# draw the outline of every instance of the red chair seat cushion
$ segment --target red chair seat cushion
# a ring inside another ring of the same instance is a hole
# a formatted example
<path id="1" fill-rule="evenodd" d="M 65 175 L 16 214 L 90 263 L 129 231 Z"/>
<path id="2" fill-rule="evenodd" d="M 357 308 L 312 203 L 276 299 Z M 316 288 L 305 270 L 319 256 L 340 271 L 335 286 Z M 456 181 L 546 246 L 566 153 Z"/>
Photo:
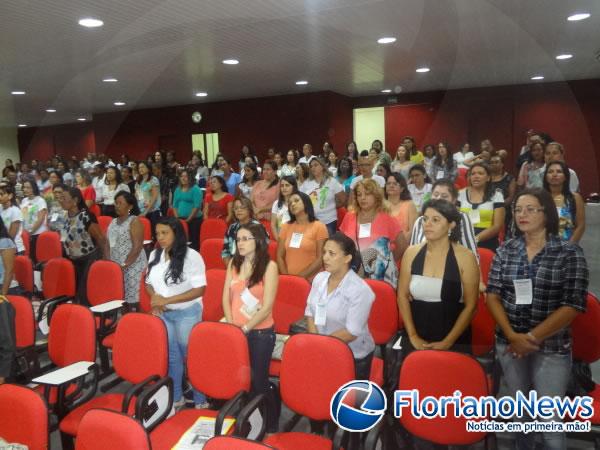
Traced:
<path id="1" fill-rule="evenodd" d="M 331 450 L 332 446 L 332 441 L 324 437 L 308 433 L 296 432 L 288 432 L 286 433 L 277 433 L 270 436 L 264 440 L 264 443 L 280 450 L 308 450 Z"/>
<path id="2" fill-rule="evenodd" d="M 113 348 L 115 336 L 115 333 L 111 333 L 111 334 L 105 337 L 102 341 L 102 346 L 106 347 L 107 348 Z"/>
<path id="3" fill-rule="evenodd" d="M 49 405 L 53 405 L 57 402 L 57 398 L 58 390 L 56 387 L 51 387 L 49 393 L 49 398 L 47 401 Z M 66 391 L 66 395 L 69 395 L 75 391 L 77 386 L 74 382 L 67 387 Z M 44 385 L 40 385 L 33 388 L 39 395 L 44 396 Z"/>
<path id="4" fill-rule="evenodd" d="M 377 357 L 373 357 L 371 367 L 370 373 L 369 380 L 375 383 L 379 386 L 383 386 L 383 377 L 384 363 L 383 359 Z"/>
<path id="5" fill-rule="evenodd" d="M 279 377 L 280 373 L 281 365 L 281 361 L 272 359 L 270 363 L 269 371 L 269 375 L 272 377 Z"/>
<path id="6" fill-rule="evenodd" d="M 120 412 L 121 410 L 124 394 L 106 394 L 92 399 L 67 414 L 61 422 L 59 427 L 61 431 L 72 436 L 76 436 L 79 425 L 83 417 L 89 410 L 99 408 L 111 410 Z M 130 403 L 128 414 L 134 416 L 136 399 L 134 397 Z"/>
<path id="7" fill-rule="evenodd" d="M 170 450 L 178 442 L 181 437 L 196 421 L 200 416 L 211 417 L 217 417 L 219 411 L 206 409 L 184 409 L 162 423 L 155 428 L 150 434 L 151 446 L 153 450 Z M 232 427 L 229 434 L 233 433 L 234 427 Z M 227 418 L 233 418 L 228 416 Z"/>

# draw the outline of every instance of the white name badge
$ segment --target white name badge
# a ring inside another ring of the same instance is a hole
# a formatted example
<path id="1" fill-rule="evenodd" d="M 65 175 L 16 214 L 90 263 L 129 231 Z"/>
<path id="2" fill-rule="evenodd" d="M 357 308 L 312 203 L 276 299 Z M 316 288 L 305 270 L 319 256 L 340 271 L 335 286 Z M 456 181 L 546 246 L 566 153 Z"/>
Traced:
<path id="1" fill-rule="evenodd" d="M 469 217 L 472 223 L 475 224 L 479 223 L 480 221 L 480 215 L 479 210 L 471 210 L 469 213 Z"/>
<path id="2" fill-rule="evenodd" d="M 250 309 L 254 308 L 259 304 L 259 300 L 250 292 L 248 288 L 246 288 L 242 291 L 241 295 L 241 299 L 244 304 L 245 305 Z"/>
<path id="3" fill-rule="evenodd" d="M 316 309 L 314 320 L 316 326 L 325 326 L 326 324 L 326 305 L 323 305 L 317 304 Z"/>
<path id="4" fill-rule="evenodd" d="M 53 222 L 57 220 L 58 218 L 58 213 L 53 213 L 51 216 L 51 222 Z"/>
<path id="5" fill-rule="evenodd" d="M 444 171 L 442 170 L 438 170 L 436 175 L 436 179 L 440 179 L 444 178 Z"/>
<path id="6" fill-rule="evenodd" d="M 523 305 L 527 305 L 532 304 L 533 298 L 533 294 L 532 279 L 523 279 L 519 280 L 513 280 L 515 290 L 516 304 Z"/>
<path id="7" fill-rule="evenodd" d="M 366 223 L 364 224 L 360 224 L 359 227 L 359 233 L 358 238 L 366 238 L 370 237 L 371 233 L 371 223 Z"/>
<path id="8" fill-rule="evenodd" d="M 301 243 L 303 238 L 303 233 L 298 233 L 294 232 L 292 235 L 290 242 L 290 247 L 293 248 L 300 248 Z"/>

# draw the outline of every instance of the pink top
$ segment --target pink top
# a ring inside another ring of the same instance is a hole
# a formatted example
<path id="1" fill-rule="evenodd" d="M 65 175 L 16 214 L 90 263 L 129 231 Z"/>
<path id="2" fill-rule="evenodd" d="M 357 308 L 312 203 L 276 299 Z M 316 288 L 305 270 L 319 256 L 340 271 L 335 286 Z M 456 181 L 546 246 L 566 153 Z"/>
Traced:
<path id="1" fill-rule="evenodd" d="M 232 277 L 230 287 L 230 294 L 232 314 L 233 324 L 240 327 L 246 324 L 254 313 L 248 315 L 246 306 L 242 300 L 242 292 L 247 288 L 247 281 L 238 279 L 240 278 L 234 268 L 232 271 Z M 260 283 L 256 284 L 249 289 L 250 294 L 258 300 L 259 308 L 262 307 L 264 292 L 264 283 L 262 280 Z M 272 327 L 274 323 L 271 312 L 266 319 L 255 327 L 255 329 L 264 329 Z"/>
<path id="2" fill-rule="evenodd" d="M 361 251 L 363 251 L 381 238 L 385 238 L 390 246 L 394 242 L 396 238 L 401 231 L 398 221 L 393 218 L 388 214 L 384 213 L 377 213 L 371 225 L 369 236 L 358 238 L 357 215 L 353 212 L 348 212 L 345 216 L 339 230 L 360 244 Z"/>
<path id="3" fill-rule="evenodd" d="M 268 208 L 268 210 L 263 212 L 258 215 L 257 219 L 262 220 L 262 219 L 269 220 L 271 219 L 271 210 L 273 203 L 279 198 L 279 183 L 277 183 L 268 189 L 269 182 L 265 180 L 260 180 L 253 185 L 250 197 L 254 206 L 261 209 L 264 209 Z"/>
<path id="4" fill-rule="evenodd" d="M 412 202 L 410 200 L 406 200 L 400 204 L 400 208 L 397 214 L 392 216 L 398 223 L 400 227 L 401 231 L 405 232 L 409 231 L 409 210 Z"/>

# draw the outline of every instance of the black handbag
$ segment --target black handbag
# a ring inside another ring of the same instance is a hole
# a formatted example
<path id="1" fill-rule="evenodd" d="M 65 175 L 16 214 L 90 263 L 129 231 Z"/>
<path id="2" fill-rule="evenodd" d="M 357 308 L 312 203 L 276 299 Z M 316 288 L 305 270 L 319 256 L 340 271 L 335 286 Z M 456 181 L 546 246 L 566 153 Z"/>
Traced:
<path id="1" fill-rule="evenodd" d="M 15 358 L 16 345 L 15 326 L 15 311 L 12 304 L 6 300 L 0 302 L 0 377 L 6 378 L 10 376 L 13 362 Z"/>

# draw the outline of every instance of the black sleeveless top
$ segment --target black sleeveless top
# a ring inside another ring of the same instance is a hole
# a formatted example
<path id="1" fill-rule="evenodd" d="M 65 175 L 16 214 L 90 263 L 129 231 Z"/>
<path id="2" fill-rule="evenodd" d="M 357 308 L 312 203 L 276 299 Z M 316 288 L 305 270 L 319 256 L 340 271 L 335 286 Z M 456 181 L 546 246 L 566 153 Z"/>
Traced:
<path id="1" fill-rule="evenodd" d="M 411 267 L 411 275 L 410 290 L 413 300 L 410 304 L 414 323 L 418 334 L 421 338 L 429 342 L 435 342 L 443 340 L 451 330 L 464 307 L 462 300 L 462 286 L 459 269 L 452 245 L 450 245 L 446 259 L 443 279 L 423 276 L 427 246 L 423 245 L 413 261 Z M 449 350 L 470 353 L 471 349 L 471 334 L 469 325 Z"/>

